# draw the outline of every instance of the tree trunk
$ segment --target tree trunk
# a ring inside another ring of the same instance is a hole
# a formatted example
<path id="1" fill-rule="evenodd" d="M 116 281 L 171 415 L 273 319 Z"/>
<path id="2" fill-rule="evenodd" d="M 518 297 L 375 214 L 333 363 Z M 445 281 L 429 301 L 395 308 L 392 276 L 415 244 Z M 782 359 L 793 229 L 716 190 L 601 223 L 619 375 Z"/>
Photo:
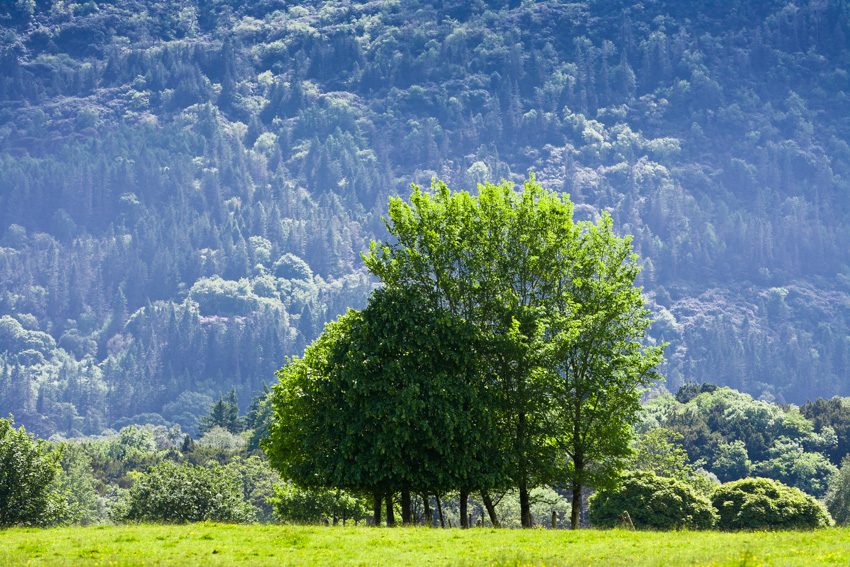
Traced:
<path id="1" fill-rule="evenodd" d="M 438 492 L 435 496 L 436 496 L 436 500 L 441 528 L 445 528 L 445 522 L 441 504 L 441 500 Z"/>
<path id="2" fill-rule="evenodd" d="M 519 492 L 520 502 L 521 524 L 522 528 L 532 528 L 532 521 L 530 509 L 530 500 L 528 486 L 528 477 L 527 462 L 525 453 L 526 421 L 526 417 L 524 413 L 520 413 L 518 417 L 517 432 L 517 444 L 519 448 Z"/>
<path id="3" fill-rule="evenodd" d="M 395 527 L 395 523 L 393 501 L 393 493 L 389 491 L 386 495 L 386 523 L 388 527 Z"/>
<path id="4" fill-rule="evenodd" d="M 423 506 L 425 522 L 427 526 L 433 528 L 433 514 L 431 509 L 429 499 L 431 498 L 426 494 L 422 494 Z"/>
<path id="5" fill-rule="evenodd" d="M 487 491 L 482 491 L 481 494 L 483 502 L 488 513 L 491 523 L 494 528 L 501 528 L 500 523 L 498 519 L 492 499 Z"/>
<path id="6" fill-rule="evenodd" d="M 373 496 L 373 522 L 375 527 L 379 527 L 381 523 L 381 509 L 382 497 L 379 492 L 375 492 Z"/>
<path id="7" fill-rule="evenodd" d="M 571 514 L 571 529 L 576 531 L 579 527 L 582 499 L 582 487 L 580 482 L 573 482 Z"/>
<path id="8" fill-rule="evenodd" d="M 532 528 L 532 521 L 530 509 L 530 497 L 527 485 L 526 479 L 522 478 L 519 488 L 521 520 L 522 528 Z"/>
<path id="9" fill-rule="evenodd" d="M 409 526 L 411 522 L 411 495 L 409 490 L 403 490 L 401 494 L 402 520 L 403 526 Z"/>
<path id="10" fill-rule="evenodd" d="M 468 508 L 468 491 L 461 489 L 460 492 L 460 525 L 461 529 L 469 528 L 467 512 Z"/>

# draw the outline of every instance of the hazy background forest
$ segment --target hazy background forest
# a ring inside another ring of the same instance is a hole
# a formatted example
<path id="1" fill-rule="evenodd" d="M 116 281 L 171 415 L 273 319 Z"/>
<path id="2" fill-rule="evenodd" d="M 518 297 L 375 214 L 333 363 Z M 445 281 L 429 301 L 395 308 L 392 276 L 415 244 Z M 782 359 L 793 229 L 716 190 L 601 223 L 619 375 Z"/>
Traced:
<path id="1" fill-rule="evenodd" d="M 456 190 L 474 190 L 477 182 L 525 179 L 530 170 L 544 186 L 570 193 L 582 220 L 609 211 L 620 234 L 632 234 L 644 267 L 640 280 L 656 317 L 652 340 L 667 341 L 666 387 L 674 392 L 685 382 L 712 382 L 780 403 L 850 394 L 850 75 L 850 5 L 841 0 L 613 1 L 303 1 L 16 0 L 0 4 L 0 416 L 10 413 L 37 435 L 89 436 L 134 423 L 175 424 L 192 433 L 212 402 L 234 386 L 244 409 L 289 355 L 299 355 L 325 324 L 349 307 L 362 307 L 373 284 L 358 253 L 386 234 L 381 218 L 391 195 L 408 196 L 411 182 L 427 186 L 435 176 Z"/>

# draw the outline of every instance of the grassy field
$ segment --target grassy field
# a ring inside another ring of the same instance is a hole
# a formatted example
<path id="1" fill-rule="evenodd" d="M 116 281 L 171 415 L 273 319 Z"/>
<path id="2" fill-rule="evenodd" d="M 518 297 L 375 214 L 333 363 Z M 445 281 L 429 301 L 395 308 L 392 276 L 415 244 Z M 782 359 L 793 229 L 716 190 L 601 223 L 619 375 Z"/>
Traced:
<path id="1" fill-rule="evenodd" d="M 850 565 L 850 529 L 832 529 L 809 532 L 763 532 L 741 533 L 697 532 L 641 532 L 584 530 L 579 532 L 540 530 L 432 530 L 424 528 L 394 529 L 198 524 L 183 526 L 158 526 L 152 525 L 53 529 L 49 530 L 17 529 L 0 531 L 0 565 L 288 565 L 451 565 L 455 566 L 596 565 Z"/>

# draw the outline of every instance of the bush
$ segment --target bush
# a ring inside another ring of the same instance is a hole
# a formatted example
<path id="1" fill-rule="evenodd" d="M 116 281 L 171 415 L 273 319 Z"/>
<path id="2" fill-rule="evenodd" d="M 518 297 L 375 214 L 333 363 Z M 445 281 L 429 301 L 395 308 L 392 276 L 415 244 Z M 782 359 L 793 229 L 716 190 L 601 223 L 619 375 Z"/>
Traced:
<path id="1" fill-rule="evenodd" d="M 812 497 L 795 488 L 783 484 L 774 480 L 763 478 L 748 478 L 721 485 L 714 493 L 712 503 L 719 513 L 718 527 L 731 530 L 772 528 L 777 529 L 807 529 L 830 526 L 834 523 L 826 508 Z"/>
<path id="2" fill-rule="evenodd" d="M 179 466 L 169 461 L 165 461 L 143 474 L 130 490 L 127 509 L 123 516 L 125 520 L 181 523 L 207 521 L 237 523 L 254 521 L 254 513 L 250 506 L 243 501 L 240 481 L 230 472 L 217 465 L 207 468 L 194 466 L 188 463 Z"/>
<path id="3" fill-rule="evenodd" d="M 672 478 L 660 477 L 650 471 L 626 472 L 621 480 L 621 486 L 615 490 L 600 491 L 590 498 L 590 520 L 593 525 L 599 527 L 616 527 L 619 523 L 619 517 L 624 511 L 628 512 L 636 528 L 672 529 L 681 528 L 704 529 L 712 527 L 716 521 L 716 513 L 708 499 L 684 482 Z"/>
<path id="4" fill-rule="evenodd" d="M 824 500 L 828 510 L 836 522 L 841 525 L 850 525 L 850 453 L 843 460 L 839 473 L 833 478 L 826 496 Z"/>
<path id="5" fill-rule="evenodd" d="M 314 524 L 322 522 L 325 518 L 333 518 L 335 524 L 337 518 L 346 519 L 360 520 L 368 515 L 368 501 L 343 490 L 327 489 L 315 489 L 303 490 L 289 483 L 274 486 L 274 496 L 268 500 L 274 507 L 276 517 L 281 521 L 302 524 Z"/>
<path id="6" fill-rule="evenodd" d="M 12 419 L 0 419 L 0 527 L 21 526 L 46 526 L 64 523 L 70 519 L 70 512 L 65 494 L 61 492 L 55 479 L 61 468 L 60 462 L 62 450 L 43 440 L 36 440 L 27 434 L 23 426 L 16 430 Z"/>

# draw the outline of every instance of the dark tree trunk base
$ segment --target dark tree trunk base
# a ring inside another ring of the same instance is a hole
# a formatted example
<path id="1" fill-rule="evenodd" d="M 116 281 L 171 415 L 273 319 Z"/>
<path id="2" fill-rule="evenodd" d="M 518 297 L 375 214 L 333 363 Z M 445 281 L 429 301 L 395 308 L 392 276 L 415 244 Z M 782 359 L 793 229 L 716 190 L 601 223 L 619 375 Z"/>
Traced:
<path id="1" fill-rule="evenodd" d="M 501 528 L 500 523 L 498 519 L 492 499 L 487 491 L 483 491 L 481 494 L 483 502 L 488 513 L 491 523 L 494 528 Z"/>

